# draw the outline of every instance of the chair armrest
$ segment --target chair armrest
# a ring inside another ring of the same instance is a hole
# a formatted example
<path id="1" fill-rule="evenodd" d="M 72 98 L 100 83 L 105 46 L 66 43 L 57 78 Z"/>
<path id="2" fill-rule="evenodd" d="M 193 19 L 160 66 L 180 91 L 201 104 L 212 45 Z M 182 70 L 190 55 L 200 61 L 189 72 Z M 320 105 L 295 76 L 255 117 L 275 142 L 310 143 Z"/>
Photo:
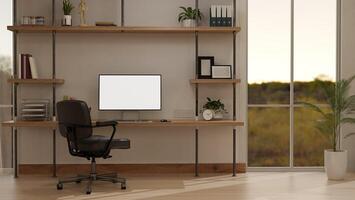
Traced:
<path id="1" fill-rule="evenodd" d="M 119 123 L 116 121 L 97 121 L 95 125 L 92 127 L 104 127 L 111 126 L 115 126 Z"/>

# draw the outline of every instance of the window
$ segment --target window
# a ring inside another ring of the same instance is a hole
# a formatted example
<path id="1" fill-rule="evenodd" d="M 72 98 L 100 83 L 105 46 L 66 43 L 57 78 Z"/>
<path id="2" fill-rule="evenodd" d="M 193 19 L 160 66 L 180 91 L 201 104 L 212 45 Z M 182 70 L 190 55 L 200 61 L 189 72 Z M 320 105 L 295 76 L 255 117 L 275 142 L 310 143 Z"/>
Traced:
<path id="1" fill-rule="evenodd" d="M 12 0 L 2 0 L 0 4 L 0 92 L 0 121 L 9 120 L 11 119 L 11 106 L 10 108 L 11 100 L 11 85 L 7 83 L 7 79 L 11 76 L 12 70 L 12 33 L 6 30 L 7 26 L 12 24 Z M 7 133 L 3 135 L 3 131 L 10 131 L 9 129 L 5 129 L 0 127 L 0 168 L 7 168 L 11 166 L 11 145 L 7 145 L 11 143 L 11 134 Z M 5 158 L 7 159 L 2 159 L 2 155 L 6 155 Z"/>
<path id="2" fill-rule="evenodd" d="M 308 109 L 304 108 L 300 102 L 305 101 L 324 105 L 325 99 L 320 86 L 321 82 L 329 83 L 335 81 L 336 73 L 336 8 L 337 0 L 249 0 L 248 9 L 248 93 L 248 163 L 250 167 L 306 167 L 323 165 L 323 150 L 330 145 L 327 139 L 314 128 L 314 123 L 320 116 Z"/>

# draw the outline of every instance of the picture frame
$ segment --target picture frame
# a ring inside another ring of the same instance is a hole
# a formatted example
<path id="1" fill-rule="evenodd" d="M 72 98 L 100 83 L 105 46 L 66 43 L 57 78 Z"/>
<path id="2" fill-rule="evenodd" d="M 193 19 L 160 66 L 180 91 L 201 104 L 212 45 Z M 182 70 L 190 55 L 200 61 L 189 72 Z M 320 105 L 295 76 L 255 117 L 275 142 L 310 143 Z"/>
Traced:
<path id="1" fill-rule="evenodd" d="M 231 65 L 213 65 L 211 68 L 212 79 L 232 79 L 232 69 Z"/>
<path id="2" fill-rule="evenodd" d="M 212 77 L 212 68 L 211 68 L 214 64 L 214 57 L 212 56 L 199 56 L 198 59 L 198 78 L 201 79 L 211 79 Z"/>

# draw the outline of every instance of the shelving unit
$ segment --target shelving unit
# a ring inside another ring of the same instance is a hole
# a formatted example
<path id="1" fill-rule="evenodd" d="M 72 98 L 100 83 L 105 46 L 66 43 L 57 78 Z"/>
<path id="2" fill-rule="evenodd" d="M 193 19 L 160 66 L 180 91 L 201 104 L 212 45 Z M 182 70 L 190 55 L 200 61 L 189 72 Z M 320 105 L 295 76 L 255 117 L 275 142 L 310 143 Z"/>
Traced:
<path id="1" fill-rule="evenodd" d="M 64 84 L 64 79 L 56 79 L 56 33 L 51 31 L 52 35 L 52 74 L 50 79 L 18 79 L 18 60 L 14 59 L 13 66 L 13 77 L 7 81 L 12 84 L 12 102 L 13 106 L 12 115 L 12 119 L 14 123 L 1 123 L 5 126 L 9 125 L 12 129 L 13 156 L 12 157 L 13 162 L 14 174 L 15 178 L 19 177 L 18 176 L 18 127 L 39 127 L 48 128 L 52 129 L 52 143 L 53 147 L 52 151 L 53 159 L 53 176 L 56 177 L 56 126 L 50 126 L 51 121 L 29 121 L 25 122 L 21 121 L 17 121 L 18 119 L 18 87 L 21 85 L 47 85 L 52 88 L 52 116 L 55 120 L 56 112 L 56 89 L 57 85 Z M 13 58 L 18 58 L 17 57 L 18 53 L 17 44 L 19 31 L 13 31 Z M 13 21 L 14 27 L 25 27 L 23 26 L 17 26 L 17 0 L 13 0 Z M 52 26 L 56 25 L 55 24 L 55 0 L 52 0 Z M 40 28 L 40 26 L 28 26 L 28 28 L 36 28 Z"/>
<path id="2" fill-rule="evenodd" d="M 21 84 L 27 84 L 48 85 L 52 87 L 53 118 L 55 119 L 56 114 L 55 104 L 56 106 L 56 86 L 64 83 L 64 79 L 56 79 L 56 35 L 70 33 L 120 33 L 124 34 L 133 33 L 162 33 L 185 34 L 194 34 L 195 44 L 195 64 L 196 68 L 195 79 L 191 79 L 190 83 L 194 85 L 195 89 L 195 120 L 173 120 L 167 123 L 163 123 L 159 121 L 154 121 L 150 123 L 134 123 L 120 122 L 118 126 L 123 127 L 190 127 L 194 128 L 195 138 L 195 175 L 199 177 L 199 127 L 205 127 L 224 126 L 233 128 L 232 136 L 233 142 L 233 176 L 236 176 L 236 127 L 245 125 L 236 119 L 236 86 L 241 80 L 236 78 L 236 35 L 241 29 L 236 26 L 236 0 L 233 0 L 234 15 L 233 18 L 233 27 L 196 27 L 192 28 L 174 27 L 133 27 L 125 26 L 124 7 L 124 0 L 121 0 L 121 26 L 107 27 L 88 26 L 84 27 L 77 26 L 67 27 L 57 26 L 55 22 L 55 0 L 52 0 L 52 24 L 47 26 L 39 26 L 17 25 L 17 6 L 16 0 L 14 0 L 13 11 L 13 26 L 8 26 L 8 30 L 12 31 L 14 36 L 13 49 L 13 57 L 17 58 L 17 36 L 21 33 L 47 33 L 52 35 L 52 75 L 51 79 L 9 79 L 8 82 L 13 84 L 13 114 L 12 121 L 2 122 L 2 125 L 6 127 L 12 127 L 14 164 L 15 177 L 18 177 L 17 148 L 17 140 L 18 128 L 29 128 L 33 127 L 42 128 L 47 128 L 52 130 L 53 138 L 53 176 L 56 176 L 56 129 L 59 124 L 55 121 L 36 122 L 30 121 L 21 121 L 17 120 L 17 87 Z M 198 70 L 199 44 L 199 34 L 210 33 L 231 34 L 233 43 L 233 79 L 199 79 L 197 74 Z M 216 121 L 207 121 L 199 120 L 199 86 L 205 84 L 226 85 L 231 84 L 233 89 L 233 119 Z M 18 77 L 17 66 L 17 59 L 14 59 L 14 63 L 13 67 L 14 77 Z M 199 0 L 195 0 L 195 8 L 199 9 Z"/>

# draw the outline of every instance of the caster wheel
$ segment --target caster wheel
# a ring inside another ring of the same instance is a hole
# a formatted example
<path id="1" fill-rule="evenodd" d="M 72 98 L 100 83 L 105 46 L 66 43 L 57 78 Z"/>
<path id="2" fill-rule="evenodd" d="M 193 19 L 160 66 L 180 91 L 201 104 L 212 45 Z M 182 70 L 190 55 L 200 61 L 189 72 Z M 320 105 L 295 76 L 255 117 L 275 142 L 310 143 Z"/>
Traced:
<path id="1" fill-rule="evenodd" d="M 91 191 L 86 191 L 86 194 L 89 195 L 91 194 Z"/>
<path id="2" fill-rule="evenodd" d="M 124 183 L 121 184 L 121 189 L 124 190 L 126 190 L 126 184 Z"/>
<path id="3" fill-rule="evenodd" d="M 57 186 L 57 190 L 62 190 L 63 188 L 63 184 L 62 183 L 58 183 Z"/>

